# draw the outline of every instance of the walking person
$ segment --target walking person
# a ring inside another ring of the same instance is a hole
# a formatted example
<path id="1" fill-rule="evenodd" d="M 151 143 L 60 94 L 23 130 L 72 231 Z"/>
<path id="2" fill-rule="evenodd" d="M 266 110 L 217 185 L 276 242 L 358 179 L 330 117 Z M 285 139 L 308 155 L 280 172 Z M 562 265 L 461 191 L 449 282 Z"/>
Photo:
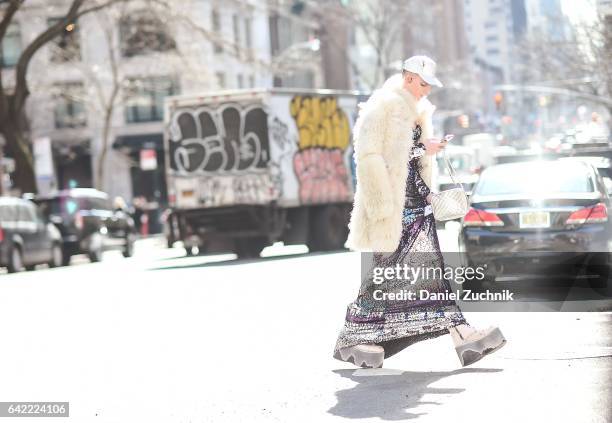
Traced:
<path id="1" fill-rule="evenodd" d="M 375 273 L 380 268 L 410 267 L 430 267 L 444 269 L 444 262 L 437 235 L 435 221 L 430 204 L 433 193 L 431 187 L 433 161 L 435 154 L 445 148 L 447 141 L 432 138 L 432 115 L 435 108 L 426 97 L 434 86 L 443 87 L 435 75 L 436 63 L 426 56 L 413 56 L 403 63 L 402 72 L 392 76 L 361 106 L 354 130 L 354 152 L 357 174 L 357 182 L 347 244 L 353 250 L 373 252 L 373 263 L 362 282 L 357 299 L 348 305 L 344 325 L 338 337 L 334 351 L 335 358 L 363 367 L 381 367 L 385 360 L 413 343 L 450 333 L 461 363 L 465 366 L 502 347 L 506 342 L 500 330 L 496 327 L 478 330 L 468 324 L 457 304 L 451 299 L 419 299 L 418 292 L 423 289 L 432 294 L 452 293 L 449 280 L 443 276 L 422 277 L 415 281 L 396 277 L 385 277 L 382 283 Z M 416 298 L 409 299 L 407 295 L 381 298 L 381 291 L 388 293 L 416 293 Z"/>

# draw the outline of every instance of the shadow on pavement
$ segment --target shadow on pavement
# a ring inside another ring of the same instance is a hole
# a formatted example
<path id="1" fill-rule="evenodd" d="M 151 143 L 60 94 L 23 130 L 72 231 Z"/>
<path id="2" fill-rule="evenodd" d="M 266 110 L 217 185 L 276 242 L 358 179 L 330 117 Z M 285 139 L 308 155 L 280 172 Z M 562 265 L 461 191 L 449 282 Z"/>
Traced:
<path id="1" fill-rule="evenodd" d="M 336 392 L 338 403 L 327 412 L 331 414 L 346 418 L 371 418 L 375 417 L 386 420 L 399 420 L 416 418 L 427 413 L 413 413 L 408 410 L 424 404 L 442 405 L 442 403 L 420 400 L 426 394 L 439 394 L 443 395 L 463 393 L 464 388 L 432 388 L 430 385 L 446 377 L 467 373 L 491 373 L 504 371 L 502 369 L 464 368 L 446 372 L 415 372 L 381 368 L 379 369 L 350 369 L 334 370 L 334 373 L 358 383 L 354 387 Z"/>
<path id="2" fill-rule="evenodd" d="M 337 250 L 333 251 L 300 253 L 256 258 L 244 259 L 232 259 L 201 263 L 163 266 L 146 269 L 147 271 L 168 270 L 184 269 L 234 265 L 239 265 L 251 263 L 259 263 L 264 262 L 298 258 L 301 257 L 308 257 L 334 254 L 345 253 L 349 250 Z M 204 255 L 200 256 L 193 256 L 198 258 L 213 257 L 216 255 Z M 173 260 L 187 258 L 185 257 L 178 257 L 176 258 L 172 258 Z"/>

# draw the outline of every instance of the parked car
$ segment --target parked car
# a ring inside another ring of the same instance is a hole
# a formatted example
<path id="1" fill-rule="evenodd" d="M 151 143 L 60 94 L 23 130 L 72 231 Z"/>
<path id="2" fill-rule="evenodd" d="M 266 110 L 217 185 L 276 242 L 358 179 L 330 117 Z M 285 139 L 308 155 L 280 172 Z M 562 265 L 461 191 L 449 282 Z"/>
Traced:
<path id="1" fill-rule="evenodd" d="M 125 258 L 133 255 L 133 247 L 136 236 L 134 221 L 127 211 L 120 209 L 114 210 L 107 194 L 98 190 L 86 188 L 67 189 L 48 196 L 37 197 L 34 201 L 44 208 L 49 218 L 60 230 L 63 240 L 63 254 L 64 264 L 68 264 L 72 255 L 81 254 L 86 254 L 92 262 L 100 261 L 104 250 L 121 250 Z"/>
<path id="2" fill-rule="evenodd" d="M 609 274 L 611 230 L 612 226 L 608 216 L 611 204 L 603 179 L 594 166 L 582 160 L 543 160 L 495 165 L 484 170 L 471 195 L 469 211 L 463 219 L 460 240 L 461 249 L 465 252 L 470 266 L 486 266 L 489 278 L 493 280 L 498 276 L 527 274 L 534 269 L 548 266 L 554 270 L 576 270 L 588 262 L 590 271 L 595 271 L 601 276 L 600 281 Z"/>
<path id="3" fill-rule="evenodd" d="M 46 221 L 34 203 L 27 200 L 10 197 L 0 197 L 0 267 L 6 267 L 10 273 L 21 271 L 24 267 L 28 270 L 33 270 L 37 264 L 47 263 L 51 268 L 61 266 L 63 261 L 62 250 L 62 241 L 60 232 L 54 225 Z"/>

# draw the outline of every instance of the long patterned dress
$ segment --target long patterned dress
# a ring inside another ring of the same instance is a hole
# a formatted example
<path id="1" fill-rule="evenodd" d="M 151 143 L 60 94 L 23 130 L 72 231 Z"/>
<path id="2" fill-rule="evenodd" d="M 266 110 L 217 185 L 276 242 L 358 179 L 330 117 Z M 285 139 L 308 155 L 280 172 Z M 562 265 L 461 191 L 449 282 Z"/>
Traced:
<path id="1" fill-rule="evenodd" d="M 414 131 L 414 143 L 408 165 L 408 174 L 406 188 L 406 202 L 403 214 L 403 228 L 400 242 L 396 250 L 391 253 L 373 252 L 373 262 L 362 282 L 357 299 L 348 305 L 344 326 L 339 335 L 334 351 L 334 357 L 339 357 L 338 349 L 359 344 L 376 344 L 384 346 L 386 359 L 410 345 L 420 341 L 437 337 L 449 333 L 448 328 L 467 323 L 461 311 L 453 300 L 442 300 L 420 299 L 419 290 L 425 290 L 431 293 L 452 292 L 449 281 L 444 275 L 444 261 L 440 248 L 431 206 L 425 200 L 430 191 L 420 175 L 419 157 L 425 154 L 425 148 L 420 139 L 422 131 L 418 124 Z M 375 267 L 404 267 L 404 263 L 411 268 L 425 267 L 440 268 L 441 272 L 431 272 L 418 278 L 407 280 L 405 276 L 387 279 L 380 283 L 374 283 L 373 273 Z M 416 295 L 415 299 L 392 300 L 387 298 L 380 300 L 380 291 L 375 299 L 374 294 L 376 290 L 389 293 L 412 292 Z"/>

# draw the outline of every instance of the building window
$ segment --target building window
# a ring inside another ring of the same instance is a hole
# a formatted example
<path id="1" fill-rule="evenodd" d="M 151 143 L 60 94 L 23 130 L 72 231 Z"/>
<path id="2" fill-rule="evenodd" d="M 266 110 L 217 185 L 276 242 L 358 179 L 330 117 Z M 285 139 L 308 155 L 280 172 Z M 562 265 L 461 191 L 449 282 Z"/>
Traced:
<path id="1" fill-rule="evenodd" d="M 79 36 L 77 24 L 71 23 L 65 27 L 60 35 L 54 40 L 50 44 L 51 51 L 50 56 L 50 61 L 54 63 L 59 63 L 73 61 L 79 61 L 81 58 Z M 52 26 L 59 22 L 61 18 L 50 18 L 48 21 L 48 26 Z"/>
<path id="2" fill-rule="evenodd" d="M 239 55 L 240 53 L 240 46 L 241 42 L 240 37 L 240 25 L 239 16 L 235 14 L 234 16 L 233 14 L 233 29 L 235 49 L 236 54 Z"/>
<path id="3" fill-rule="evenodd" d="M 250 75 L 249 78 L 249 86 L 252 88 L 256 87 L 255 86 L 255 77 L 254 75 Z"/>
<path id="4" fill-rule="evenodd" d="M 213 33 L 213 37 L 215 37 L 218 39 L 213 44 L 214 53 L 218 54 L 223 52 L 223 47 L 220 41 L 218 41 L 222 39 L 222 33 L 221 20 L 220 15 L 218 10 L 213 9 L 211 15 Z"/>
<path id="5" fill-rule="evenodd" d="M 253 53 L 252 48 L 253 50 L 252 35 L 252 19 L 250 18 L 246 18 L 244 22 L 245 26 L 245 44 L 247 51 L 248 58 L 250 59 L 253 57 Z"/>
<path id="6" fill-rule="evenodd" d="M 500 53 L 499 49 L 495 48 L 491 48 L 493 49 L 487 49 L 486 52 L 487 55 L 499 55 Z"/>
<path id="7" fill-rule="evenodd" d="M 238 74 L 237 76 L 237 80 L 238 88 L 240 89 L 244 88 L 244 78 L 242 74 Z"/>
<path id="8" fill-rule="evenodd" d="M 489 42 L 495 42 L 499 41 L 499 37 L 496 35 L 490 35 L 486 37 L 486 41 Z"/>
<path id="9" fill-rule="evenodd" d="M 486 21 L 484 25 L 485 28 L 495 28 L 497 25 L 498 24 L 494 21 Z"/>
<path id="10" fill-rule="evenodd" d="M 2 68 L 12 67 L 16 65 L 21 54 L 21 39 L 20 28 L 17 23 L 11 23 L 8 27 L 5 36 L 2 41 L 0 52 L 0 63 Z"/>
<path id="11" fill-rule="evenodd" d="M 245 37 L 246 47 L 250 49 L 253 47 L 252 42 L 252 19 L 250 18 L 246 18 L 245 21 Z"/>
<path id="12" fill-rule="evenodd" d="M 59 129 L 66 128 L 75 128 L 87 126 L 87 118 L 84 103 L 84 99 L 85 93 L 83 83 L 66 83 L 64 84 L 58 84 L 54 86 L 54 106 L 55 127 Z"/>
<path id="13" fill-rule="evenodd" d="M 157 52 L 162 52 L 172 50 L 176 48 L 175 41 L 169 36 L 166 28 L 162 21 L 155 15 L 151 12 L 143 10 L 131 13 L 127 16 L 121 19 L 120 26 L 121 52 L 124 57 L 129 57 Z"/>
<path id="14" fill-rule="evenodd" d="M 126 100 L 126 120 L 129 123 L 160 121 L 163 120 L 164 100 L 166 96 L 173 95 L 178 93 L 178 85 L 173 79 L 166 77 L 148 77 L 150 78 L 129 79 L 125 94 Z"/>
<path id="15" fill-rule="evenodd" d="M 225 80 L 225 74 L 222 72 L 216 72 L 215 77 L 216 75 L 217 85 L 218 87 L 222 89 L 225 88 L 226 85 Z"/>

